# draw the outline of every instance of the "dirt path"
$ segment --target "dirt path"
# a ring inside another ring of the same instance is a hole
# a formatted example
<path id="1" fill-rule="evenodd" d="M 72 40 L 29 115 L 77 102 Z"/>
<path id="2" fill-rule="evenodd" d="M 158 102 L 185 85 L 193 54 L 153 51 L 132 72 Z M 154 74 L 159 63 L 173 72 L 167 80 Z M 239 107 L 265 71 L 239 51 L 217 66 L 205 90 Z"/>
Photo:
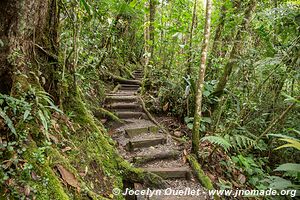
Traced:
<path id="1" fill-rule="evenodd" d="M 109 128 L 113 138 L 118 144 L 118 151 L 123 157 L 137 167 L 139 167 L 156 174 L 167 180 L 169 185 L 169 189 L 157 193 L 158 195 L 150 196 L 151 195 L 128 196 L 125 199 L 134 199 L 141 200 L 145 199 L 160 200 L 186 199 L 184 200 L 208 199 L 202 187 L 195 178 L 189 165 L 183 160 L 183 146 L 180 145 L 170 137 L 164 134 L 156 125 L 151 122 L 143 111 L 142 107 L 138 99 L 139 85 L 138 83 L 122 84 L 118 91 L 107 95 L 105 102 L 106 109 L 110 110 L 118 115 L 120 119 L 124 120 L 125 124 L 116 123 L 110 124 Z M 143 76 L 142 71 L 135 71 L 134 74 L 136 80 L 140 80 Z M 134 185 L 135 190 L 147 189 L 140 184 L 136 183 Z M 171 191 L 175 192 L 179 192 L 183 191 L 185 195 L 176 194 L 170 195 Z M 192 195 L 191 190 L 196 191 L 198 195 Z"/>

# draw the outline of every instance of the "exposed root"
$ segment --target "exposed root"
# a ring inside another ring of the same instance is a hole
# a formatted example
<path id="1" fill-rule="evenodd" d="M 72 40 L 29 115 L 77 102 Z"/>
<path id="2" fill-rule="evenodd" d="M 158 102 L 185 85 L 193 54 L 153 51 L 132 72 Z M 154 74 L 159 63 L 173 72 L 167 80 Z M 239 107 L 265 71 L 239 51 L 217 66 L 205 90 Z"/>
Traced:
<path id="1" fill-rule="evenodd" d="M 105 116 L 107 116 L 111 119 L 120 123 L 123 123 L 123 121 L 113 113 L 103 108 L 98 108 L 98 111 Z"/>
<path id="2" fill-rule="evenodd" d="M 141 97 L 139 97 L 139 99 L 142 105 L 142 107 L 144 111 L 150 120 L 162 130 L 163 132 L 164 133 L 169 136 L 173 139 L 177 141 L 178 142 L 182 143 L 186 143 L 186 141 L 180 138 L 174 136 L 170 134 L 168 130 L 164 128 L 161 124 L 156 121 L 156 120 L 147 109 L 145 104 Z"/>
<path id="3" fill-rule="evenodd" d="M 144 184 L 144 186 L 152 188 L 165 188 L 168 186 L 166 182 L 159 176 L 155 174 L 148 172 L 145 171 L 139 168 L 136 168 L 132 166 L 126 161 L 122 161 L 119 167 L 122 169 L 123 173 L 123 177 L 126 181 L 134 183 L 140 183 Z"/>

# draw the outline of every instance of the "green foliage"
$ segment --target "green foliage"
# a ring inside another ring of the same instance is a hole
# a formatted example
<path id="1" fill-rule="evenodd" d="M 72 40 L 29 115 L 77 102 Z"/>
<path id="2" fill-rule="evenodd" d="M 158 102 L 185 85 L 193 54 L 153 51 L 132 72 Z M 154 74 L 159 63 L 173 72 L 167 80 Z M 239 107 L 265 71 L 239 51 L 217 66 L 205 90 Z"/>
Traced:
<path id="1" fill-rule="evenodd" d="M 288 179 L 283 178 L 279 176 L 270 176 L 266 179 L 264 181 L 268 183 L 269 183 L 269 187 L 271 187 L 275 189 L 287 189 L 291 188 L 296 189 L 300 189 L 300 182 L 299 184 L 300 176 L 300 164 L 296 163 L 285 163 L 280 165 L 273 171 L 279 172 L 283 172 L 283 177 L 287 177 Z M 287 148 L 291 147 L 296 149 L 298 152 L 300 149 L 299 141 L 295 138 L 286 135 L 278 134 L 269 134 L 269 136 L 279 137 L 280 139 L 278 140 L 284 141 L 289 143 L 276 148 L 275 150 L 278 150 L 283 148 Z M 299 131 L 294 131 L 299 135 Z"/>
<path id="2" fill-rule="evenodd" d="M 232 146 L 229 142 L 222 137 L 218 136 L 206 136 L 202 138 L 201 137 L 201 141 L 209 141 L 211 143 L 223 148 L 226 151 L 228 151 Z"/>
<path id="3" fill-rule="evenodd" d="M 3 118 L 5 123 L 8 127 L 15 137 L 24 137 L 21 133 L 16 131 L 15 124 L 19 124 L 29 120 L 32 119 L 31 115 L 32 105 L 26 101 L 24 97 L 19 99 L 7 95 L 1 94 L 0 95 L 0 117 L 2 117 Z"/>
<path id="4" fill-rule="evenodd" d="M 238 150 L 239 149 L 244 149 L 248 147 L 253 145 L 255 141 L 255 140 L 252 139 L 244 135 L 234 134 L 234 135 L 230 136 L 232 135 L 225 135 L 224 138 L 225 139 L 228 141 L 230 141 L 231 146 L 236 149 Z"/>
<path id="5" fill-rule="evenodd" d="M 275 169 L 274 171 L 285 171 L 285 172 L 289 171 L 296 172 L 300 172 L 300 164 L 292 163 L 284 163 L 286 164 L 282 164 Z"/>
<path id="6" fill-rule="evenodd" d="M 253 187 L 257 188 L 258 189 L 267 189 L 267 185 L 260 180 L 264 179 L 268 175 L 268 171 L 263 169 L 262 165 L 266 164 L 266 158 L 254 158 L 251 156 L 244 156 L 240 154 L 236 156 L 232 156 L 231 159 L 238 167 L 241 170 L 245 172 L 245 174 L 248 178 L 247 182 Z"/>

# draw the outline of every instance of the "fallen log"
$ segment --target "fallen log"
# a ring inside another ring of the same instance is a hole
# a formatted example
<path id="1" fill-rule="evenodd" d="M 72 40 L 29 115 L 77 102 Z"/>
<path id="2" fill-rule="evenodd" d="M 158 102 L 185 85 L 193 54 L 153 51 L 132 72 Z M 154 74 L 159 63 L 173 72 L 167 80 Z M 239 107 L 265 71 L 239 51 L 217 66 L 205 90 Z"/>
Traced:
<path id="1" fill-rule="evenodd" d="M 113 74 L 109 72 L 105 72 L 109 78 L 119 83 L 130 84 L 132 84 L 141 85 L 141 81 L 137 80 L 129 80 Z"/>

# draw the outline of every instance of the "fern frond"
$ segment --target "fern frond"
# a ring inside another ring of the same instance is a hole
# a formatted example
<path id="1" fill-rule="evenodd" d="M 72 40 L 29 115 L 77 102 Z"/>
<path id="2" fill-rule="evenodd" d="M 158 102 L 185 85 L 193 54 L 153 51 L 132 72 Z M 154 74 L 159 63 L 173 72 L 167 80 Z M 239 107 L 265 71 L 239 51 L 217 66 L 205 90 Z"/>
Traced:
<path id="1" fill-rule="evenodd" d="M 229 140 L 231 144 L 234 149 L 245 148 L 246 148 L 255 144 L 255 140 L 246 136 L 242 135 L 234 134 L 236 135 L 225 135 L 224 139 L 225 138 L 228 142 Z"/>
<path id="2" fill-rule="evenodd" d="M 226 151 L 233 146 L 224 138 L 220 136 L 206 136 L 202 138 L 201 137 L 201 141 L 208 141 L 213 144 L 217 145 L 221 147 Z"/>

